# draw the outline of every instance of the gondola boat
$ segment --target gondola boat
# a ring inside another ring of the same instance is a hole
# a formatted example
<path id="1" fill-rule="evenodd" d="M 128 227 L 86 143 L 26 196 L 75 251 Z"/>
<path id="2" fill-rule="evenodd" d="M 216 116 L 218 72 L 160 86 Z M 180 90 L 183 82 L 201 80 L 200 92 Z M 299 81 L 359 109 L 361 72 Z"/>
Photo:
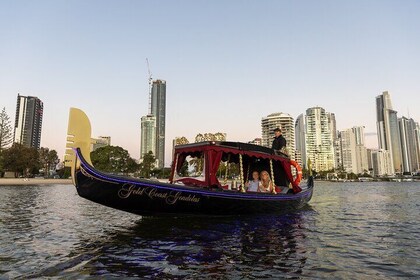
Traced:
<path id="1" fill-rule="evenodd" d="M 274 153 L 272 149 L 256 145 L 233 142 L 218 142 L 214 141 L 189 144 L 175 146 L 170 178 L 168 182 L 161 182 L 157 180 L 144 179 L 104 173 L 94 168 L 90 160 L 91 132 L 90 121 L 84 112 L 79 109 L 71 108 L 69 118 L 66 157 L 65 162 L 66 166 L 70 166 L 73 182 L 80 196 L 97 203 L 117 209 L 141 215 L 177 214 L 218 215 L 228 215 L 266 213 L 283 213 L 301 208 L 309 202 L 313 193 L 313 180 L 310 176 L 304 184 L 299 184 L 298 179 L 299 173 L 294 178 L 291 166 L 293 162 L 286 155 Z M 244 187 L 253 170 L 258 171 L 266 170 L 270 175 L 276 186 L 271 193 L 254 192 L 247 192 Z M 229 168 L 236 168 L 237 176 L 232 178 L 228 173 Z"/>

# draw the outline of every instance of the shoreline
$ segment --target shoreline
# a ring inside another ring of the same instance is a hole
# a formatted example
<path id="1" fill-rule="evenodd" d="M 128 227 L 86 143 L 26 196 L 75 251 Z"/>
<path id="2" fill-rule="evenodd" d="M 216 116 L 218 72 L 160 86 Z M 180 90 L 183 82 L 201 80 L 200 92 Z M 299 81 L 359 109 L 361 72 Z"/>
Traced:
<path id="1" fill-rule="evenodd" d="M 0 187 L 2 186 L 6 186 L 27 185 L 40 185 L 59 184 L 72 184 L 72 179 L 53 179 L 33 178 L 0 178 Z"/>

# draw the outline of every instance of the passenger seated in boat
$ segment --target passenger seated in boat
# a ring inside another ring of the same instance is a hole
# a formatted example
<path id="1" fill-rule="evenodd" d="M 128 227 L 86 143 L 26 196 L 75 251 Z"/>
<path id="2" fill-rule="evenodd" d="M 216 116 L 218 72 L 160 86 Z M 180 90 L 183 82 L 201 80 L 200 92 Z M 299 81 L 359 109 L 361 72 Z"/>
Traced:
<path id="1" fill-rule="evenodd" d="M 248 192 L 257 192 L 260 184 L 259 173 L 258 171 L 253 171 L 252 175 L 252 179 L 251 181 L 247 181 L 245 184 L 246 187 Z"/>
<path id="2" fill-rule="evenodd" d="M 261 172 L 261 181 L 259 186 L 258 189 L 259 192 L 264 192 L 269 193 L 273 192 L 273 191 L 275 187 L 272 181 L 268 172 L 264 170 L 264 171 Z"/>

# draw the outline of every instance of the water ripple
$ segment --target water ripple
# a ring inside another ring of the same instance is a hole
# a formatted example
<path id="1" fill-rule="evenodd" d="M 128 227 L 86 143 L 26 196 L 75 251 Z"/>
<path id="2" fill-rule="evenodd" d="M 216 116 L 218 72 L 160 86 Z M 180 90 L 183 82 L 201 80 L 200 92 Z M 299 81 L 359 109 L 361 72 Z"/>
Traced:
<path id="1" fill-rule="evenodd" d="M 340 184 L 318 183 L 311 205 L 295 213 L 282 215 L 266 215 L 235 217 L 141 217 L 104 207 L 80 198 L 73 187 L 61 185 L 16 187 L 0 187 L 0 279 L 54 278 L 77 279 L 93 279 L 98 277 L 135 279 L 142 278 L 182 279 L 201 278 L 228 279 L 326 279 L 381 279 L 418 278 L 420 274 L 420 236 L 419 213 L 420 187 L 418 183 L 405 184 L 375 183 L 363 184 Z"/>

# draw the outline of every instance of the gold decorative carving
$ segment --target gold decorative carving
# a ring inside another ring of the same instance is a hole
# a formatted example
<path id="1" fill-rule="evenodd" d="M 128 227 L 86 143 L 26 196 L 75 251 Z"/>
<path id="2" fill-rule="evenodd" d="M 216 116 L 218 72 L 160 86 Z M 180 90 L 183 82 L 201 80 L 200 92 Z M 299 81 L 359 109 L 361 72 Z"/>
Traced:
<path id="1" fill-rule="evenodd" d="M 65 159 L 65 166 L 71 167 L 71 171 L 73 183 L 75 184 L 75 174 L 76 170 L 80 168 L 80 162 L 77 161 L 73 148 L 80 148 L 81 152 L 88 163 L 92 165 L 90 157 L 91 137 L 91 125 L 89 120 L 86 114 L 82 110 L 75 108 L 70 108 L 68 126 L 67 135 L 68 133 L 67 139 Z"/>

